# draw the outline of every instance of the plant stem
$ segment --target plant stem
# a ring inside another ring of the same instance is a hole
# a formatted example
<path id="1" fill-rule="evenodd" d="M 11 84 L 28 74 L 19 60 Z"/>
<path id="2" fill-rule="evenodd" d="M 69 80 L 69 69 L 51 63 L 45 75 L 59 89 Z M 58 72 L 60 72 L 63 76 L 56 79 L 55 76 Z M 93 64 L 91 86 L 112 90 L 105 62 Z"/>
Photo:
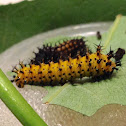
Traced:
<path id="1" fill-rule="evenodd" d="M 47 125 L 33 109 L 22 96 L 16 89 L 13 85 L 8 79 L 2 71 L 0 68 L 0 97 L 1 99 L 12 112 L 17 118 L 24 126 L 47 126 Z"/>

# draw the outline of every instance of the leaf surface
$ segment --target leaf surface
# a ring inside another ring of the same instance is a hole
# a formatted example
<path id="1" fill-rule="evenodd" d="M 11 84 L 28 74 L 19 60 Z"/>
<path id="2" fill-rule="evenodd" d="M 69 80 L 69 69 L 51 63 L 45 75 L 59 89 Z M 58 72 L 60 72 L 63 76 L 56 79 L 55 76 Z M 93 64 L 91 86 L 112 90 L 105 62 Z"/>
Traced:
<path id="1" fill-rule="evenodd" d="M 122 66 L 120 67 L 118 71 L 115 71 L 110 79 L 103 80 L 99 82 L 91 82 L 91 79 L 86 77 L 81 80 L 79 80 L 75 83 L 76 85 L 77 86 L 73 86 L 68 83 L 63 86 L 49 87 L 50 86 L 44 87 L 48 90 L 48 94 L 44 99 L 44 103 L 55 104 L 63 106 L 69 108 L 86 115 L 89 116 L 93 115 L 97 110 L 107 104 L 111 104 L 114 103 L 119 104 L 126 105 L 126 59 L 126 55 L 125 55 L 122 60 Z M 112 50 L 116 51 L 119 47 L 125 49 L 126 49 L 126 26 L 125 28 L 126 22 L 126 17 L 119 15 L 118 15 L 115 21 L 112 26 L 107 33 L 104 33 L 102 37 L 102 45 L 104 45 L 104 48 L 103 53 L 105 53 L 109 52 L 111 45 Z M 99 44 L 99 41 L 95 38 L 97 37 L 89 37 L 87 43 L 94 52 L 96 51 L 94 46 L 94 42 L 95 44 Z"/>

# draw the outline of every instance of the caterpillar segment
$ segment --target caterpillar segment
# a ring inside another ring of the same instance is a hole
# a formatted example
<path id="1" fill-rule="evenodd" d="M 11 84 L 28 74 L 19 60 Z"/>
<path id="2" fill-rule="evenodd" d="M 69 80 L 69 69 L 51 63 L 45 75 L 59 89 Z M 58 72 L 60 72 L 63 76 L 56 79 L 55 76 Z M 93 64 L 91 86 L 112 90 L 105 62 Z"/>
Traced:
<path id="1" fill-rule="evenodd" d="M 57 63 L 56 61 L 56 63 L 52 61 L 47 64 L 43 63 L 38 64 L 40 65 L 30 64 L 30 67 L 27 67 L 21 63 L 20 64 L 22 68 L 20 70 L 16 69 L 13 70 L 13 72 L 17 73 L 17 76 L 14 77 L 14 81 L 15 81 L 17 86 L 20 87 L 24 87 L 24 84 L 28 84 L 33 82 L 34 84 L 38 83 L 42 86 L 51 85 L 49 86 L 62 85 L 68 81 L 72 81 L 76 78 L 89 77 L 97 78 L 104 77 L 109 77 L 113 72 L 113 71 L 118 69 L 117 66 L 119 66 L 118 61 L 117 63 L 111 60 L 112 57 L 115 57 L 116 53 L 114 55 L 113 51 L 109 50 L 111 51 L 106 55 L 101 53 L 101 46 L 99 45 L 98 44 L 96 53 L 91 53 L 91 54 L 87 51 L 85 56 L 77 55 L 77 57 L 76 58 L 68 57 L 68 60 L 63 61 L 61 58 Z M 122 57 L 121 55 L 120 57 L 119 62 Z"/>
<path id="2" fill-rule="evenodd" d="M 66 41 L 61 44 L 58 44 L 60 45 L 54 47 L 46 45 L 48 46 L 45 46 L 44 44 L 43 48 L 37 48 L 39 49 L 38 53 L 35 53 L 35 58 L 32 59 L 30 63 L 37 65 L 38 65 L 42 62 L 45 62 L 43 63 L 47 64 L 52 61 L 56 63 L 57 62 L 61 59 L 64 60 L 68 60 L 68 56 L 71 56 L 72 58 L 76 58 L 76 57 L 78 53 L 82 56 L 84 56 L 86 53 L 86 48 L 87 48 L 85 44 L 86 40 L 85 42 L 82 38 L 80 39 L 74 39 Z"/>

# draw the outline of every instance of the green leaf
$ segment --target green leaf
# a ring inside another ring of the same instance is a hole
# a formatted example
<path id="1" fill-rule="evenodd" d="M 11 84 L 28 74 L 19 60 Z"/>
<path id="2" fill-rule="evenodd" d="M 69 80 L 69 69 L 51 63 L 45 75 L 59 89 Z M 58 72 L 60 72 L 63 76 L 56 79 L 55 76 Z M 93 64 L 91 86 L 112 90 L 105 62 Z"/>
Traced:
<path id="1" fill-rule="evenodd" d="M 122 65 L 119 69 L 118 71 L 115 71 L 110 79 L 103 80 L 99 82 L 91 82 L 91 78 L 84 78 L 83 80 L 77 81 L 76 86 L 73 86 L 69 84 L 65 84 L 64 86 L 51 87 L 47 86 L 46 89 L 47 89 L 49 93 L 44 99 L 44 103 L 55 104 L 63 106 L 69 108 L 86 115 L 89 116 L 93 115 L 97 110 L 107 104 L 115 103 L 119 104 L 126 105 L 126 76 L 125 78 L 126 72 L 126 66 L 125 62 L 126 60 L 126 56 L 124 56 L 122 60 Z M 107 53 L 110 49 L 110 45 L 113 50 L 115 50 L 120 47 L 126 49 L 126 26 L 125 28 L 126 22 L 126 17 L 124 17 L 120 15 L 118 15 L 114 23 L 108 32 L 103 35 L 102 38 L 102 45 L 104 45 L 104 48 L 103 53 Z M 90 47 L 94 52 L 95 50 L 94 43 L 99 45 L 99 41 L 95 38 L 97 37 L 89 37 L 88 39 L 89 41 L 87 42 Z"/>

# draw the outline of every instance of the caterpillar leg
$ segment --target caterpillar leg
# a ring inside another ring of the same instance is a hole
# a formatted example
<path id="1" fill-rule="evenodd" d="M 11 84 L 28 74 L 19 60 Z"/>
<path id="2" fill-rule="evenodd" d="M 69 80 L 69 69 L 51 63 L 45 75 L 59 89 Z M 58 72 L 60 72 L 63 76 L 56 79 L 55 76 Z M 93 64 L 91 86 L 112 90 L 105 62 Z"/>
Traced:
<path id="1" fill-rule="evenodd" d="M 75 80 L 71 80 L 69 81 L 72 86 L 77 86 L 75 84 Z"/>
<path id="2" fill-rule="evenodd" d="M 17 79 L 16 80 L 14 75 L 14 79 L 10 81 L 13 82 L 15 81 L 16 83 L 16 84 L 19 88 L 23 88 L 24 86 L 24 84 L 22 83 L 17 83 L 16 81 L 20 81 Z"/>
<path id="3" fill-rule="evenodd" d="M 92 78 L 94 82 L 98 81 L 98 82 L 102 80 L 109 79 L 111 76 L 113 72 L 113 71 L 109 72 L 104 72 L 104 74 L 102 75 L 92 77 Z"/>
<path id="4" fill-rule="evenodd" d="M 19 88 L 23 88 L 24 86 L 24 84 L 22 83 L 17 84 L 16 82 L 16 84 Z"/>

